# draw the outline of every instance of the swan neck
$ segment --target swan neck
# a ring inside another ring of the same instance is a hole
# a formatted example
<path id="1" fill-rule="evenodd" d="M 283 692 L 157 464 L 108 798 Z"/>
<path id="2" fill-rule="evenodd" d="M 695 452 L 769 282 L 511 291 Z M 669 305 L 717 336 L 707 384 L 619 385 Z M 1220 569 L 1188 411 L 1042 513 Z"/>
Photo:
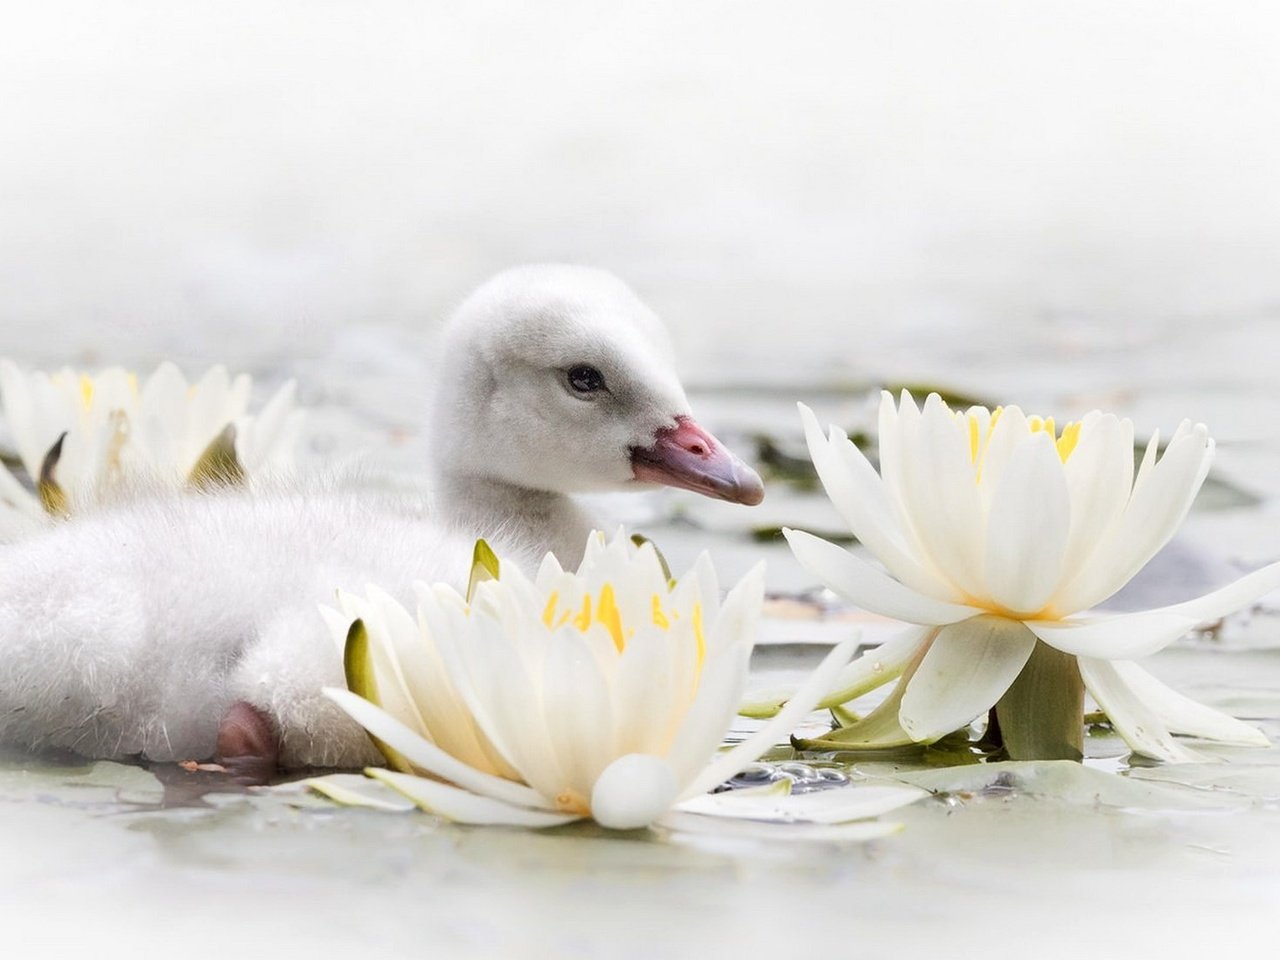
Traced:
<path id="1" fill-rule="evenodd" d="M 594 526 L 569 495 L 522 487 L 489 477 L 443 473 L 437 478 L 436 503 L 454 523 L 469 533 L 502 542 L 514 542 L 539 553 L 554 552 L 562 565 L 574 567 L 580 562 L 587 537 Z"/>

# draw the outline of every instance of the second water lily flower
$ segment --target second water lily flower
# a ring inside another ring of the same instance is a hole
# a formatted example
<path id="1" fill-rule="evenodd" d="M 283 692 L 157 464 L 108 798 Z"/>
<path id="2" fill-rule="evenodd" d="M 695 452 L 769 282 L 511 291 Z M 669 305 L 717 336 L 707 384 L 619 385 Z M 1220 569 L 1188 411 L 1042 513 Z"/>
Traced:
<path id="1" fill-rule="evenodd" d="M 1112 615 L 1089 612 L 1125 585 L 1178 530 L 1209 470 L 1214 445 L 1203 425 L 1183 423 L 1160 454 L 1159 437 L 1152 438 L 1135 476 L 1132 423 L 1097 411 L 1058 432 L 1053 421 L 1025 415 L 1016 407 L 954 411 L 932 394 L 921 409 L 905 391 L 898 404 L 886 393 L 879 408 L 880 471 L 835 427 L 825 437 L 812 411 L 800 406 L 810 453 L 828 495 L 860 542 L 885 566 L 883 570 L 818 537 L 792 530 L 785 532 L 797 559 L 833 590 L 870 611 L 917 625 L 851 664 L 826 705 L 842 704 L 896 678 L 899 684 L 881 707 L 818 742 L 829 749 L 933 742 L 994 709 L 1005 745 L 1015 759 L 1080 757 L 1082 746 L 1082 707 L 1085 688 L 1135 752 L 1171 762 L 1194 757 L 1171 733 L 1245 744 L 1267 744 L 1259 730 L 1175 693 L 1132 661 L 1162 648 L 1200 624 L 1217 620 L 1280 587 L 1280 564 L 1267 567 L 1205 597 L 1150 611 Z"/>
<path id="2" fill-rule="evenodd" d="M 9 360 L 0 360 L 0 401 L 21 465 L 35 490 L 34 495 L 10 473 L 0 466 L 0 540 L 50 517 L 75 514 L 128 493 L 131 488 L 173 488 L 242 481 L 249 477 L 288 471 L 301 416 L 294 408 L 294 384 L 285 384 L 255 417 L 248 414 L 252 380 L 246 375 L 231 376 L 224 367 L 215 366 L 196 382 L 190 384 L 173 363 L 162 363 L 143 383 L 131 372 L 112 367 L 93 376 L 67 368 L 51 374 L 40 371 L 24 372 Z"/>
<path id="3" fill-rule="evenodd" d="M 400 768 L 440 779 L 387 770 L 367 771 L 428 810 L 461 822 L 549 826 L 589 817 L 610 828 L 629 829 L 651 824 L 679 802 L 698 798 L 764 754 L 813 706 L 851 656 L 854 638 L 832 651 L 788 706 L 768 724 L 722 754 L 715 755 L 735 717 L 746 681 L 763 595 L 762 568 L 756 567 L 721 601 L 715 572 L 705 556 L 679 581 L 671 581 L 652 545 L 636 545 L 620 535 L 610 543 L 593 536 L 578 572 L 565 572 L 550 555 L 532 581 L 511 566 L 497 578 L 476 584 L 471 602 L 447 585 L 418 585 L 418 622 L 381 595 L 352 635 L 367 631 L 369 645 L 383 648 L 376 703 L 347 690 L 324 691 L 370 733 Z M 915 799 L 918 793 L 845 791 L 848 818 L 871 815 Z M 424 713 L 432 699 L 453 715 L 451 722 L 435 722 Z M 445 732 L 465 736 L 466 743 L 446 743 Z"/>

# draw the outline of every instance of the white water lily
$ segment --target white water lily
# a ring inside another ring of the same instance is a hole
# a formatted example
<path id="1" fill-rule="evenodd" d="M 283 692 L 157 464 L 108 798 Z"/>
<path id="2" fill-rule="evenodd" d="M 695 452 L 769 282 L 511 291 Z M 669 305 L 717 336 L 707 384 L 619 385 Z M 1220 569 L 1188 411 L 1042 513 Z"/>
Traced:
<path id="1" fill-rule="evenodd" d="M 445 744 L 435 723 L 404 722 L 404 703 L 375 704 L 345 689 L 324 691 L 375 738 L 417 770 L 440 780 L 379 769 L 367 773 L 441 816 L 468 823 L 504 823 L 540 827 L 591 817 L 608 828 L 631 829 L 652 823 L 681 801 L 701 796 L 764 754 L 813 706 L 851 656 L 855 637 L 833 650 L 789 704 L 772 721 L 720 756 L 715 753 L 733 722 L 746 680 L 763 594 L 762 568 L 753 569 L 721 602 L 715 572 L 705 555 L 677 582 L 670 581 L 654 548 L 619 536 L 609 543 L 593 536 L 577 573 L 564 572 L 550 555 L 532 582 L 512 566 L 497 579 L 476 584 L 471 604 L 449 586 L 418 584 L 418 641 L 438 653 L 449 674 L 414 677 L 406 670 L 395 693 L 422 705 L 433 691 L 454 690 L 474 720 L 474 728 L 512 770 L 516 779 Z M 397 630 L 401 636 L 370 641 L 377 648 L 406 650 L 412 621 L 406 611 L 388 613 L 388 598 L 378 598 L 379 616 L 364 624 L 371 638 Z M 886 797 L 850 789 L 838 805 L 845 820 L 881 813 Z M 893 792 L 890 806 L 911 802 L 920 794 Z"/>
<path id="2" fill-rule="evenodd" d="M 0 360 L 0 404 L 20 462 L 36 491 L 31 493 L 12 474 L 0 467 L 0 524 L 0 537 L 50 516 L 74 514 L 120 496 L 133 487 L 175 487 L 289 471 L 301 414 L 294 409 L 294 383 L 285 384 L 255 417 L 248 414 L 252 378 L 243 374 L 232 378 L 224 367 L 214 366 L 196 383 L 189 383 L 173 363 L 162 363 L 141 385 L 134 374 L 116 367 L 91 375 L 67 368 L 51 374 L 40 371 L 24 372 L 9 360 Z"/>
<path id="3" fill-rule="evenodd" d="M 397 600 L 375 587 L 369 587 L 366 597 L 340 591 L 337 608 L 321 608 L 339 649 L 343 651 L 349 689 L 374 702 L 414 733 L 477 770 L 513 780 L 520 777 L 503 759 L 476 724 L 451 681 L 429 625 L 420 617 L 415 619 Z M 395 751 L 383 748 L 390 767 L 406 773 L 421 772 Z"/>
<path id="4" fill-rule="evenodd" d="M 884 566 L 885 571 L 820 538 L 790 529 L 785 533 L 797 559 L 836 592 L 868 610 L 917 625 L 850 664 L 827 705 L 841 704 L 901 676 L 897 689 L 880 708 L 821 743 L 870 746 L 934 741 L 996 708 L 1006 745 L 1014 756 L 1079 756 L 1082 684 L 1135 752 L 1171 762 L 1194 757 L 1171 733 L 1245 744 L 1269 742 L 1256 728 L 1186 699 L 1131 661 L 1155 652 L 1194 628 L 1238 610 L 1280 586 L 1280 564 L 1269 566 L 1205 597 L 1145 612 L 1108 615 L 1088 612 L 1123 587 L 1176 532 L 1208 472 L 1214 448 L 1205 426 L 1183 422 L 1160 455 L 1158 435 L 1152 439 L 1134 476 L 1132 423 L 1096 411 L 1058 432 L 1052 420 L 1026 416 L 1016 407 L 954 411 L 933 394 L 920 409 L 905 391 L 899 404 L 886 392 L 879 408 L 880 473 L 845 435 L 834 427 L 825 437 L 812 411 L 800 405 L 811 457 L 829 496 L 854 534 Z"/>

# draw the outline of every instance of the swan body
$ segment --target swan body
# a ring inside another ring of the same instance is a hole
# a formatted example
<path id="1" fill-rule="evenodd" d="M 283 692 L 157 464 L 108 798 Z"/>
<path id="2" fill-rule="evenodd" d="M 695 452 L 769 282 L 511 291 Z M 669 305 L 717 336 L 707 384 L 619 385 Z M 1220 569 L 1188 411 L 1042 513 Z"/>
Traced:
<path id="1" fill-rule="evenodd" d="M 6 740 L 32 746 L 64 748 L 92 757 L 118 758 L 141 755 L 160 762 L 213 756 L 220 720 L 237 701 L 250 704 L 272 718 L 280 734 L 281 759 L 286 766 L 354 766 L 377 762 L 377 753 L 318 692 L 323 685 L 343 685 L 341 659 L 316 609 L 339 589 L 361 590 L 371 581 L 402 597 L 416 579 L 465 584 L 473 542 L 468 536 L 402 504 L 364 496 L 320 492 L 171 497 L 144 501 L 62 525 L 47 535 L 0 549 L 0 730 Z M 517 537 L 498 537 L 495 546 L 517 562 L 532 562 L 537 552 Z"/>
<path id="2" fill-rule="evenodd" d="M 380 762 L 363 731 L 319 694 L 322 686 L 343 684 L 341 657 L 318 610 L 340 589 L 360 590 L 372 582 L 407 602 L 414 580 L 465 585 L 475 538 L 483 535 L 507 560 L 532 569 L 548 549 L 569 565 L 578 561 L 592 520 L 571 498 L 576 492 L 666 483 L 745 503 L 761 499 L 760 479 L 693 422 L 662 325 L 621 281 L 598 270 L 559 266 L 515 269 L 490 281 L 461 306 L 446 329 L 431 427 L 437 495 L 431 508 L 363 491 L 324 488 L 141 497 L 0 548 L 0 742 L 67 749 L 100 758 L 205 759 L 225 753 L 229 742 L 288 767 L 365 765 Z"/>

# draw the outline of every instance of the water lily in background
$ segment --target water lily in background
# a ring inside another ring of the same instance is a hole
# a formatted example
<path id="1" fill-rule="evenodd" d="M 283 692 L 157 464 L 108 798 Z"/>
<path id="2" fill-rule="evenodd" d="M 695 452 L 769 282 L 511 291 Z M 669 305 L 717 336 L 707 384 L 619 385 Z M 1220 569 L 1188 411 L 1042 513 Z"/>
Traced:
<path id="1" fill-rule="evenodd" d="M 652 544 L 636 545 L 621 535 L 608 543 L 594 535 L 578 572 L 567 572 L 549 555 L 532 581 L 508 565 L 497 578 L 475 583 L 471 602 L 448 586 L 419 584 L 417 621 L 381 593 L 345 609 L 368 616 L 352 628 L 358 652 L 348 645 L 348 660 L 360 658 L 363 643 L 377 680 L 364 688 L 370 699 L 344 689 L 324 691 L 373 736 L 401 770 L 370 769 L 367 773 L 432 812 L 460 822 L 550 826 L 590 817 L 605 826 L 624 830 L 649 825 L 686 800 L 695 813 L 719 813 L 726 800 L 708 804 L 703 795 L 761 756 L 810 710 L 848 661 L 856 637 L 835 648 L 776 718 L 721 755 L 716 752 L 734 720 L 745 684 L 763 597 L 762 568 L 753 569 L 721 602 L 715 572 L 705 555 L 686 576 L 672 582 Z M 859 819 L 912 801 L 922 794 L 885 787 L 834 791 L 826 800 L 806 801 L 825 822 Z M 353 798 L 350 779 L 314 781 L 315 787 L 342 801 Z M 753 795 L 738 812 L 763 810 L 771 801 Z"/>
<path id="2" fill-rule="evenodd" d="M 248 414 L 252 378 L 244 374 L 232 378 L 224 367 L 215 366 L 192 385 L 173 364 L 165 362 L 141 384 L 135 374 L 112 367 L 93 376 L 67 368 L 51 374 L 40 371 L 24 372 L 9 360 L 0 361 L 0 404 L 20 462 L 34 490 L 34 494 L 11 473 L 0 467 L 0 538 L 54 517 L 74 514 L 125 494 L 132 487 L 182 487 L 242 481 L 248 477 L 288 471 L 301 417 L 294 407 L 294 383 L 284 385 L 255 417 Z"/>
<path id="3" fill-rule="evenodd" d="M 1135 753 L 1171 762 L 1195 757 L 1171 733 L 1235 743 L 1265 745 L 1268 739 L 1256 728 L 1189 700 L 1134 663 L 1195 628 L 1238 610 L 1280 586 L 1280 564 L 1272 565 L 1199 599 L 1144 612 L 1107 615 L 1089 611 L 1118 591 L 1169 541 L 1184 519 L 1210 467 L 1214 446 L 1204 426 L 1183 422 L 1160 454 L 1159 436 L 1151 439 L 1135 477 L 1132 423 L 1096 411 L 1058 431 L 1052 420 L 1026 416 L 1019 408 L 952 410 L 935 394 L 920 409 L 905 391 L 898 404 L 886 393 L 879 408 L 880 471 L 835 427 L 825 437 L 812 411 L 800 405 L 809 451 L 826 491 L 854 534 L 884 566 L 883 570 L 820 538 L 791 529 L 785 532 L 797 560 L 835 591 L 865 609 L 916 625 L 850 664 L 825 705 L 842 704 L 897 678 L 898 684 L 882 705 L 815 744 L 828 749 L 930 743 L 994 710 L 1005 745 L 1015 759 L 1080 758 L 1083 744 L 1083 695 L 1085 688 Z"/>

